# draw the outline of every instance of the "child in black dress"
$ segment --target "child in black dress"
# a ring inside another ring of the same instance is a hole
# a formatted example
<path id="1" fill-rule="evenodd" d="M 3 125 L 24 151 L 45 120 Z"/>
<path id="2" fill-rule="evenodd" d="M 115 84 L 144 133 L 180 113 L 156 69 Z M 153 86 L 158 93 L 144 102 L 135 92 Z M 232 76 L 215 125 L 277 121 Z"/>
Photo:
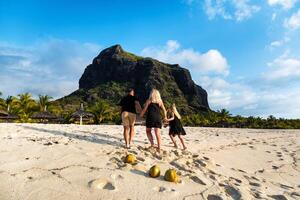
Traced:
<path id="1" fill-rule="evenodd" d="M 175 136 L 177 135 L 183 147 L 183 151 L 184 150 L 187 148 L 184 143 L 184 141 L 182 137 L 182 135 L 186 135 L 186 134 L 185 130 L 184 130 L 180 120 L 181 118 L 181 117 L 176 108 L 176 106 L 174 103 L 170 109 L 169 108 L 170 112 L 170 117 L 172 117 L 167 119 L 167 120 L 169 123 L 170 128 L 169 129 L 169 135 L 173 143 L 175 148 L 177 148 L 177 145 L 175 140 Z"/>

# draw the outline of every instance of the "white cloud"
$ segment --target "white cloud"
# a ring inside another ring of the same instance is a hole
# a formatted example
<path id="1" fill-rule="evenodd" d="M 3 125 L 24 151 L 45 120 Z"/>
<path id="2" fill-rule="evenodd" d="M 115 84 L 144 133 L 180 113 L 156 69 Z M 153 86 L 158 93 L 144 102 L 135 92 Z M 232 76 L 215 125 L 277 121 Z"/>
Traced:
<path id="1" fill-rule="evenodd" d="M 271 50 L 275 48 L 280 47 L 289 42 L 290 40 L 290 38 L 289 37 L 285 37 L 281 40 L 271 41 L 273 42 L 271 42 L 268 47 L 270 48 L 268 49 L 272 49 Z"/>
<path id="2" fill-rule="evenodd" d="M 205 53 L 201 53 L 196 51 L 192 49 L 180 49 L 180 45 L 177 41 L 169 40 L 165 46 L 161 47 L 148 47 L 143 49 L 141 53 L 144 56 L 152 57 L 161 61 L 175 64 L 179 64 L 184 67 L 187 67 L 195 71 L 202 73 L 207 73 L 211 72 L 226 75 L 228 75 L 229 71 L 229 66 L 226 59 L 218 50 L 212 49 Z"/>
<path id="3" fill-rule="evenodd" d="M 260 10 L 260 7 L 255 5 L 250 5 L 248 0 L 233 0 L 233 2 L 236 8 L 236 10 L 234 14 L 237 21 L 242 21 L 246 19 L 248 19 L 253 16 L 252 15 Z"/>
<path id="4" fill-rule="evenodd" d="M 204 8 L 207 15 L 210 20 L 214 19 L 217 15 L 218 15 L 225 19 L 232 19 L 232 16 L 224 10 L 226 10 L 225 7 L 225 6 L 223 1 L 205 0 Z"/>
<path id="5" fill-rule="evenodd" d="M 253 105 L 256 101 L 257 96 L 253 89 L 245 84 L 237 83 L 231 83 L 222 79 L 224 78 L 216 77 L 202 76 L 199 80 L 199 84 L 207 90 L 208 94 L 208 98 L 209 102 L 213 109 L 218 109 L 225 108 L 231 110 L 237 109 L 241 109 L 250 105 Z"/>
<path id="6" fill-rule="evenodd" d="M 293 7 L 298 0 L 268 0 L 268 4 L 271 6 L 280 6 L 284 9 L 289 9 Z"/>
<path id="7" fill-rule="evenodd" d="M 277 117 L 292 118 L 300 118 L 300 90 L 299 85 L 295 84 L 287 88 L 284 86 L 280 87 L 276 87 L 261 79 L 257 85 L 253 84 L 245 83 L 239 81 L 234 83 L 224 80 L 223 78 L 217 77 L 201 76 L 197 82 L 208 92 L 208 101 L 212 109 L 217 110 L 225 108 L 235 115 L 254 116 L 268 117 L 269 115 L 273 115 Z M 269 84 L 268 87 L 264 88 L 265 84 Z"/>
<path id="8" fill-rule="evenodd" d="M 282 42 L 280 41 L 275 41 L 271 42 L 270 46 L 273 47 L 278 47 L 282 45 Z"/>
<path id="9" fill-rule="evenodd" d="M 251 110 L 245 112 L 245 113 L 249 112 L 247 114 L 254 113 L 250 115 L 259 115 L 265 117 L 266 117 L 272 114 L 273 115 L 277 117 L 292 118 L 300 118 L 300 90 L 299 85 L 295 85 L 287 88 L 286 87 L 276 88 L 271 88 L 273 89 L 259 91 L 259 95 L 257 99 L 257 107 L 251 111 Z"/>
<path id="10" fill-rule="evenodd" d="M 33 44 L 25 47 L 4 43 L 0 43 L 0 75 L 2 83 L 0 86 L 0 91 L 4 93 L 4 95 L 16 95 L 23 92 L 30 92 L 34 95 L 43 94 L 47 94 L 56 98 L 66 95 L 78 88 L 78 81 L 85 68 L 99 52 L 100 46 L 96 44 L 86 43 L 81 43 L 71 40 L 64 40 L 52 38 L 48 38 L 48 39 L 37 41 Z"/>
<path id="11" fill-rule="evenodd" d="M 259 6 L 250 4 L 248 0 L 205 0 L 204 3 L 204 9 L 209 19 L 211 20 L 220 15 L 223 19 L 227 20 L 231 20 L 233 19 L 237 21 L 242 21 L 251 18 L 253 14 L 259 11 L 260 7 Z"/>
<path id="12" fill-rule="evenodd" d="M 269 67 L 269 71 L 263 74 L 263 78 L 270 81 L 287 79 L 300 78 L 300 59 L 289 57 L 285 52 L 285 54 L 275 59 L 267 64 Z"/>
<path id="13" fill-rule="evenodd" d="M 292 30 L 296 30 L 296 29 L 300 28 L 300 9 L 295 13 L 290 17 L 291 18 L 285 19 L 284 24 L 285 27 Z"/>
<path id="14" fill-rule="evenodd" d="M 182 49 L 177 41 L 168 41 L 166 45 L 162 47 L 150 47 L 146 48 L 141 52 L 145 56 L 150 56 L 169 63 L 179 63 L 182 67 L 187 67 L 191 70 L 191 74 L 196 83 L 203 87 L 208 92 L 208 101 L 212 109 L 216 110 L 225 108 L 235 115 L 239 114 L 246 116 L 258 116 L 265 117 L 272 115 L 277 117 L 296 118 L 300 118 L 300 85 L 295 82 L 293 86 L 290 81 L 282 82 L 278 84 L 278 80 L 294 78 L 300 77 L 300 60 L 290 57 L 288 52 L 268 64 L 269 67 L 262 77 L 260 77 L 256 80 L 250 80 L 246 77 L 230 77 L 231 81 L 227 80 L 229 76 L 224 77 L 224 74 L 229 74 L 229 68 L 226 59 L 216 50 L 210 50 L 205 53 L 200 53 L 191 49 Z M 285 38 L 281 41 L 287 41 L 289 38 Z M 211 68 L 208 66 L 220 66 Z M 275 46 L 280 44 L 275 44 Z"/>

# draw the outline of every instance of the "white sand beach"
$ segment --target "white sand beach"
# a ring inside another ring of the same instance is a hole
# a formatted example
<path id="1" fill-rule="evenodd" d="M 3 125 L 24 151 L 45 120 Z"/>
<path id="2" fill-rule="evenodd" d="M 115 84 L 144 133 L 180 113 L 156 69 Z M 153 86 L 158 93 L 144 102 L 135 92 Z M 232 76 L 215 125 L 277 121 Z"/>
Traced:
<path id="1" fill-rule="evenodd" d="M 242 129 L 200 128 L 186 128 L 187 135 L 185 139 L 188 147 L 188 152 L 173 148 L 170 142 L 167 128 L 162 129 L 163 154 L 158 155 L 145 147 L 149 146 L 145 132 L 145 126 L 136 126 L 137 133 L 134 141 L 134 145 L 128 152 L 123 147 L 122 126 L 106 125 L 82 125 L 9 124 L 1 123 L 0 128 L 0 200 L 56 200 L 99 199 L 130 200 L 151 199 L 156 200 L 175 199 L 207 199 L 211 200 L 232 199 L 300 199 L 300 130 L 264 130 Z M 168 167 L 176 169 L 180 175 L 180 183 L 173 183 L 164 181 L 163 176 Z M 149 178 L 148 169 L 155 164 L 161 166 L 161 176 L 157 178 Z M 124 164 L 123 159 L 129 151 L 136 156 L 139 162 L 135 165 Z"/>

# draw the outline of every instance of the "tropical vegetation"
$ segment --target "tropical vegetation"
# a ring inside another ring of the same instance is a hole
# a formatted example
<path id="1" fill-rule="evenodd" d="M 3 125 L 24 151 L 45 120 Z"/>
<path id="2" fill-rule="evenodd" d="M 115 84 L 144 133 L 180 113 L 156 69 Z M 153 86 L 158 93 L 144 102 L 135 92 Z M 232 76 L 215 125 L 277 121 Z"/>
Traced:
<path id="1" fill-rule="evenodd" d="M 4 111 L 8 114 L 18 116 L 18 119 L 10 120 L 14 122 L 25 122 L 29 123 L 34 122 L 38 122 L 40 121 L 32 118 L 32 114 L 40 112 L 49 112 L 57 116 L 58 120 L 52 122 L 57 123 L 78 123 L 78 119 L 71 116 L 75 111 L 80 109 L 80 100 L 72 101 L 66 100 L 63 98 L 58 101 L 52 101 L 53 97 L 46 95 L 39 95 L 38 99 L 34 99 L 30 93 L 25 93 L 14 96 L 8 96 L 6 99 L 2 98 L 2 94 L 0 91 L 0 110 Z M 215 111 L 201 112 L 197 114 L 183 115 L 182 118 L 182 123 L 186 126 L 218 127 L 244 128 L 283 129 L 300 129 L 300 119 L 291 119 L 277 118 L 272 115 L 266 118 L 256 117 L 253 116 L 245 117 L 239 115 L 233 116 L 227 109 L 220 109 L 222 110 Z M 94 117 L 90 119 L 86 119 L 84 123 L 99 124 L 103 123 L 116 124 L 121 124 L 121 119 L 118 106 L 110 101 L 102 99 L 97 99 L 94 103 L 90 104 L 85 103 L 84 106 L 86 112 L 92 113 Z M 166 102 L 167 107 L 171 106 L 171 102 Z M 8 121 L 4 119 L 0 119 L 0 121 Z"/>

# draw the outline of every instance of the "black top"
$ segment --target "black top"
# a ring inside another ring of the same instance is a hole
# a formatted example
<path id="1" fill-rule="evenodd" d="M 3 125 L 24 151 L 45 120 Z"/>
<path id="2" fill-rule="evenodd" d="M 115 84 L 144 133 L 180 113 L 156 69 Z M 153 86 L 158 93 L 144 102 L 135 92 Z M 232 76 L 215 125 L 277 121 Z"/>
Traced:
<path id="1" fill-rule="evenodd" d="M 136 97 L 131 95 L 126 95 L 128 96 L 123 97 L 120 102 L 119 104 L 122 108 L 122 112 L 126 111 L 132 113 L 136 114 L 135 101 L 137 101 L 137 98 Z"/>
<path id="2" fill-rule="evenodd" d="M 160 109 L 159 104 L 155 103 L 150 103 L 148 106 L 147 110 L 146 123 L 146 127 L 149 128 L 161 128 L 162 126 L 162 121 L 160 113 Z"/>
<path id="3" fill-rule="evenodd" d="M 180 119 L 179 120 L 175 114 L 174 113 L 174 118 L 173 120 L 169 122 L 170 127 L 169 132 L 170 135 L 186 135 L 186 134 L 185 130 L 184 130 L 182 125 Z"/>

